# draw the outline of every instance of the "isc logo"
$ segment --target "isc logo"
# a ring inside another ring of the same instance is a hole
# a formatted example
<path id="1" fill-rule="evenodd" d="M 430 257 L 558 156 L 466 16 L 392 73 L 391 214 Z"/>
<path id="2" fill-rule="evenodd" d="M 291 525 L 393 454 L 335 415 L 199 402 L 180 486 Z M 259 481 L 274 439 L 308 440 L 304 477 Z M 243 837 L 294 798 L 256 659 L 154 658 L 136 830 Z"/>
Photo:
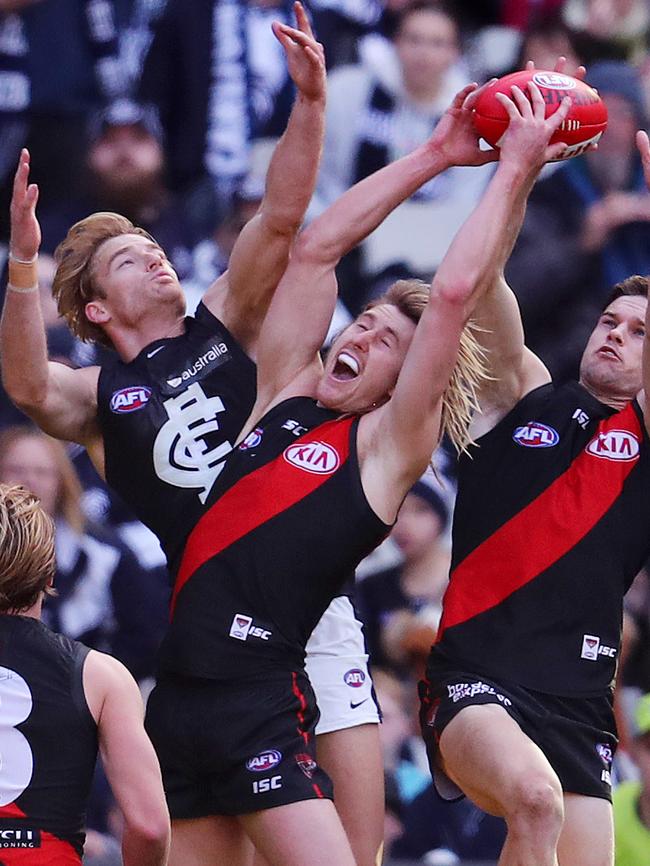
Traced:
<path id="1" fill-rule="evenodd" d="M 602 644 L 599 637 L 594 635 L 584 635 L 582 645 L 581 658 L 594 661 L 597 661 L 600 656 L 607 658 L 615 658 L 617 652 L 616 648 L 607 646 Z"/>
<path id="2" fill-rule="evenodd" d="M 349 686 L 356 688 L 361 687 L 365 681 L 365 673 L 360 669 L 351 669 L 344 674 L 344 682 Z"/>
<path id="3" fill-rule="evenodd" d="M 337 451 L 327 443 L 319 442 L 312 442 L 303 444 L 297 443 L 286 448 L 283 455 L 286 461 L 296 467 L 317 474 L 331 474 L 339 467 L 340 461 Z"/>
<path id="4" fill-rule="evenodd" d="M 149 400 L 152 392 L 147 386 L 132 386 L 114 392 L 110 401 L 110 410 L 119 414 L 132 412 L 143 408 Z"/>
<path id="5" fill-rule="evenodd" d="M 514 441 L 521 446 L 535 448 L 545 448 L 555 446 L 559 441 L 559 435 L 555 429 L 539 422 L 529 422 L 527 425 L 521 426 L 515 429 L 513 436 Z"/>
<path id="6" fill-rule="evenodd" d="M 256 772 L 265 772 L 273 768 L 279 764 L 282 759 L 282 753 L 275 749 L 268 749 L 249 759 L 246 763 L 246 767 L 249 771 Z"/>
<path id="7" fill-rule="evenodd" d="M 587 445 L 587 452 L 597 457 L 617 461 L 627 461 L 635 459 L 639 453 L 639 442 L 635 435 L 628 431 L 622 430 L 613 430 L 600 433 Z"/>
<path id="8" fill-rule="evenodd" d="M 269 778 L 253 781 L 252 788 L 254 794 L 269 792 L 267 791 L 278 789 L 282 787 L 280 774 Z"/>

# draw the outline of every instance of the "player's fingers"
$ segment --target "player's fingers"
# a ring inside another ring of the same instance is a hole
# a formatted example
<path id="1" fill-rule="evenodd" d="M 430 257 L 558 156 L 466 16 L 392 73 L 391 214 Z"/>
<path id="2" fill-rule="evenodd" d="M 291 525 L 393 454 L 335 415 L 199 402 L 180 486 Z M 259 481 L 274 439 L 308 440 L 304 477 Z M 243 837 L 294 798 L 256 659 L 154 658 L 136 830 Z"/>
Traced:
<path id="1" fill-rule="evenodd" d="M 466 85 L 459 91 L 455 95 L 452 101 L 451 108 L 454 109 L 460 109 L 467 106 L 466 100 L 475 91 L 478 86 L 476 82 L 471 83 Z"/>
<path id="2" fill-rule="evenodd" d="M 558 108 L 547 120 L 549 128 L 553 131 L 558 130 L 568 115 L 572 104 L 572 101 L 570 97 L 564 97 L 561 102 Z"/>
<path id="3" fill-rule="evenodd" d="M 545 116 L 546 104 L 539 88 L 532 79 L 530 80 L 527 86 L 532 107 L 532 111 L 535 118 L 543 120 Z"/>
<path id="4" fill-rule="evenodd" d="M 479 87 L 475 85 L 471 85 L 473 89 L 469 93 L 466 97 L 463 103 L 463 108 L 468 109 L 472 109 L 486 89 L 495 83 L 498 79 L 494 77 Z"/>
<path id="5" fill-rule="evenodd" d="M 650 187 L 650 140 L 647 133 L 643 130 L 639 130 L 636 134 L 636 143 L 641 157 L 646 184 Z"/>
<path id="6" fill-rule="evenodd" d="M 579 65 L 573 74 L 573 77 L 581 81 L 584 81 L 586 76 L 586 67 L 583 65 Z"/>
<path id="7" fill-rule="evenodd" d="M 563 155 L 567 148 L 567 144 L 563 142 L 557 142 L 546 147 L 545 156 L 545 161 L 548 162 L 562 158 Z"/>
<path id="8" fill-rule="evenodd" d="M 518 109 L 521 116 L 525 118 L 532 118 L 533 115 L 532 108 L 530 101 L 521 89 L 516 85 L 512 85 L 511 90 L 512 98 Z"/>
<path id="9" fill-rule="evenodd" d="M 567 62 L 567 58 L 563 55 L 559 55 L 557 59 L 554 67 L 554 71 L 561 74 L 565 72 Z"/>
<path id="10" fill-rule="evenodd" d="M 530 59 L 526 62 L 525 67 L 526 71 L 533 71 L 535 68 L 534 60 Z"/>
<path id="11" fill-rule="evenodd" d="M 20 154 L 17 168 L 14 176 L 13 189 L 13 193 L 14 201 L 22 201 L 26 190 L 30 167 L 29 152 L 26 148 L 23 148 Z"/>
<path id="12" fill-rule="evenodd" d="M 313 33 L 310 22 L 303 5 L 299 0 L 295 0 L 293 8 L 297 26 L 297 28 L 308 36 L 313 38 Z"/>
<path id="13" fill-rule="evenodd" d="M 277 22 L 277 30 L 292 41 L 300 46 L 313 45 L 314 43 L 313 37 L 306 34 L 297 29 L 283 23 Z M 275 27 L 273 32 L 276 32 Z"/>
<path id="14" fill-rule="evenodd" d="M 324 67 L 324 58 L 322 54 L 309 45 L 304 47 L 304 52 L 313 65 L 319 67 Z"/>
<path id="15" fill-rule="evenodd" d="M 495 99 L 503 106 L 507 113 L 510 121 L 514 120 L 521 117 L 516 105 L 506 94 L 499 92 L 495 94 Z"/>

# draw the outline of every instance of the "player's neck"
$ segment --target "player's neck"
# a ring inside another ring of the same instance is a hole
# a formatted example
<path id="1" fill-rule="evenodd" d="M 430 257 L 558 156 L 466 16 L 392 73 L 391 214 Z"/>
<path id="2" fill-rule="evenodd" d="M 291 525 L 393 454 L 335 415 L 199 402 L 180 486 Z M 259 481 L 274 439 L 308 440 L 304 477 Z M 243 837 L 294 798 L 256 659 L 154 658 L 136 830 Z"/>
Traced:
<path id="1" fill-rule="evenodd" d="M 590 383 L 585 383 L 581 378 L 580 384 L 598 401 L 620 412 L 636 395 L 629 395 L 615 394 L 605 389 L 600 389 Z"/>
<path id="2" fill-rule="evenodd" d="M 154 341 L 177 336 L 185 332 L 185 317 L 182 315 L 167 323 L 155 322 L 144 323 L 134 328 L 124 328 L 111 332 L 107 328 L 107 334 L 111 340 L 115 349 L 122 360 L 127 363 L 133 360 L 143 349 Z"/>

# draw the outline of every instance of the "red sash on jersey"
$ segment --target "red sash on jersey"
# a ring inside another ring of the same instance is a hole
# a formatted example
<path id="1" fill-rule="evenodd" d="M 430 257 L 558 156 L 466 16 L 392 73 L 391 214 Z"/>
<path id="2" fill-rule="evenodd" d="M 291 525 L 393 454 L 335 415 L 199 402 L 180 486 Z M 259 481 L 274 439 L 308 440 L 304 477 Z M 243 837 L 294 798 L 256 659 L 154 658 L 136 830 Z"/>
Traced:
<path id="1" fill-rule="evenodd" d="M 326 452 L 313 446 L 323 445 L 333 450 L 338 456 L 337 468 L 348 459 L 350 447 L 350 429 L 356 417 L 346 416 L 318 425 L 311 431 L 298 438 L 273 460 L 241 478 L 203 515 L 189 536 L 175 583 L 171 601 L 171 618 L 179 592 L 191 577 L 203 564 L 258 527 L 311 494 L 330 478 L 332 473 L 325 471 Z M 303 465 L 299 467 L 288 458 L 295 454 Z M 307 468 L 310 460 L 314 463 L 312 469 Z"/>

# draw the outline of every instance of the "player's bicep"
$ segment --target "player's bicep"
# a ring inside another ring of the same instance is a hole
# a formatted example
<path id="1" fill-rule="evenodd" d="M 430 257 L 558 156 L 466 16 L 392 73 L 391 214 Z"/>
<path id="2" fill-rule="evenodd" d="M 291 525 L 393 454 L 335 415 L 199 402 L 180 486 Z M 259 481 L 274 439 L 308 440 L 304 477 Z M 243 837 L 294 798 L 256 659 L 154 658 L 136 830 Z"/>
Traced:
<path id="1" fill-rule="evenodd" d="M 42 399 L 21 407 L 45 432 L 57 438 L 84 444 L 96 433 L 98 367 L 72 369 L 63 364 L 51 361 L 48 365 L 48 385 Z"/>

